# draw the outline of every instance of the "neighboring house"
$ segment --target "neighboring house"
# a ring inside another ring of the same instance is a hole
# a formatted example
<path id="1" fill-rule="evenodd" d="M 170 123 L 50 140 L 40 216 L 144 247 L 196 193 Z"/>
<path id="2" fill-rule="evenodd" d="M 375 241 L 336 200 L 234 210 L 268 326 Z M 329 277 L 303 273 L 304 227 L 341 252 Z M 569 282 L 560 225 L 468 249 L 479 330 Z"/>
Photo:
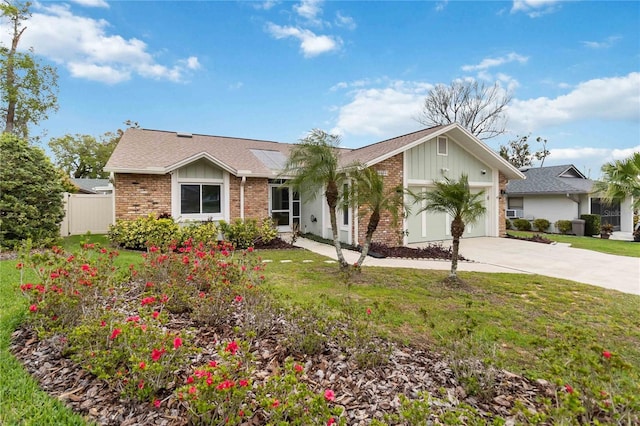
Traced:
<path id="1" fill-rule="evenodd" d="M 326 202 L 321 195 L 314 200 L 289 190 L 279 173 L 285 163 L 292 144 L 256 140 L 139 129 L 127 129 L 105 167 L 113 176 L 115 199 L 115 219 L 133 219 L 142 215 L 168 213 L 177 221 L 200 220 L 225 220 L 273 217 L 282 232 L 296 226 L 302 231 L 330 238 L 331 232 Z M 344 165 L 357 161 L 374 168 L 385 178 L 385 185 L 393 187 L 399 184 L 416 192 L 430 189 L 435 181 L 448 177 L 456 179 L 466 172 L 473 191 L 484 190 L 487 211 L 484 217 L 465 231 L 465 236 L 502 236 L 505 232 L 505 200 L 503 196 L 508 179 L 522 179 L 524 175 L 457 123 L 426 129 L 356 149 L 342 149 L 341 161 Z M 416 213 L 420 206 L 413 206 L 412 211 L 394 228 L 388 215 L 383 216 L 373 240 L 393 245 L 450 239 L 450 219 L 446 214 Z M 350 243 L 363 242 L 368 218 L 349 210 L 339 212 L 340 236 L 342 241 Z"/>
<path id="2" fill-rule="evenodd" d="M 77 193 L 88 194 L 111 194 L 113 190 L 113 186 L 109 179 L 78 178 L 70 178 L 72 182 L 78 189 Z"/>
<path id="3" fill-rule="evenodd" d="M 578 218 L 583 214 L 596 214 L 601 215 L 601 222 L 614 224 L 614 230 L 628 232 L 632 232 L 633 222 L 633 213 L 630 200 L 624 200 L 613 205 L 602 204 L 599 198 L 593 196 L 592 189 L 594 182 L 586 177 L 574 165 L 561 165 L 555 166 L 521 169 L 527 179 L 510 181 L 507 187 L 507 218 L 523 218 L 531 220 L 538 218 L 548 219 L 553 224 L 559 220 L 572 220 Z"/>

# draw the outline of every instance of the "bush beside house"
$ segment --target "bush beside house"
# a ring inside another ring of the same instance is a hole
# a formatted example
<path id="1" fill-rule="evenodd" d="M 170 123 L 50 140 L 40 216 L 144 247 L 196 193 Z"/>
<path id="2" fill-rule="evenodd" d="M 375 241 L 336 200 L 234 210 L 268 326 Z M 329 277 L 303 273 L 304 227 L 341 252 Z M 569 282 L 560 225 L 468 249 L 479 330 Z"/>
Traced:
<path id="1" fill-rule="evenodd" d="M 599 235 L 601 226 L 600 216 L 592 214 L 582 214 L 579 218 L 585 220 L 585 230 L 584 235 L 587 236 Z"/>

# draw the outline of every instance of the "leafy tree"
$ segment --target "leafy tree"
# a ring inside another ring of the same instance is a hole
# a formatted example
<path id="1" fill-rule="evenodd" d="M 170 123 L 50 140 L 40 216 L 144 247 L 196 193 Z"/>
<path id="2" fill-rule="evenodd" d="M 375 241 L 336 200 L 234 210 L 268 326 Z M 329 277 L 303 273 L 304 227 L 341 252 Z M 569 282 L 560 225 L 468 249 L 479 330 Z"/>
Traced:
<path id="1" fill-rule="evenodd" d="M 606 202 L 610 203 L 621 200 L 628 197 L 633 197 L 633 202 L 632 206 L 634 210 L 640 210 L 640 152 L 636 152 L 629 157 L 623 160 L 617 160 L 604 164 L 602 167 L 603 176 L 601 180 L 595 182 L 593 190 L 595 194 Z"/>
<path id="2" fill-rule="evenodd" d="M 23 240 L 30 238 L 36 245 L 47 245 L 59 236 L 59 225 L 64 216 L 62 196 L 63 188 L 59 174 L 41 149 L 30 145 L 23 139 L 8 133 L 2 133 L 0 137 L 0 246 L 11 248 Z"/>
<path id="3" fill-rule="evenodd" d="M 103 168 L 111 155 L 120 138 L 112 133 L 108 133 L 97 139 L 90 135 L 83 135 L 77 134 L 73 136 L 68 134 L 62 137 L 54 138 L 49 141 L 49 146 L 55 156 L 57 166 L 70 176 L 77 178 L 108 178 L 108 173 L 104 172 Z"/>
<path id="4" fill-rule="evenodd" d="M 505 110 L 511 99 L 511 95 L 504 90 L 497 82 L 491 86 L 476 81 L 464 80 L 455 80 L 449 86 L 440 84 L 430 90 L 425 100 L 421 114 L 418 118 L 419 122 L 429 127 L 457 123 L 468 129 L 474 135 L 483 140 L 489 139 L 504 133 L 506 121 Z"/>
<path id="5" fill-rule="evenodd" d="M 73 136 L 68 134 L 62 137 L 51 139 L 48 144 L 55 156 L 56 160 L 56 165 L 68 175 L 77 178 L 108 178 L 109 174 L 103 171 L 104 167 L 121 138 L 124 133 L 124 129 L 118 129 L 115 133 L 111 132 L 107 132 L 98 139 L 90 135 L 83 135 L 77 134 Z M 139 128 L 138 122 L 127 120 L 123 123 L 129 128 Z"/>
<path id="6" fill-rule="evenodd" d="M 37 124 L 48 117 L 48 111 L 57 111 L 57 73 L 54 67 L 42 64 L 35 59 L 32 49 L 27 52 L 18 52 L 18 46 L 20 39 L 26 28 L 22 24 L 30 15 L 29 8 L 31 3 L 13 3 L 8 0 L 4 0 L 0 5 L 1 20 L 8 20 L 11 38 L 11 47 L 0 46 L 0 70 L 2 70 L 0 77 L 0 117 L 4 123 L 4 132 L 16 134 L 26 139 L 29 134 L 28 125 Z"/>
<path id="7" fill-rule="evenodd" d="M 391 215 L 392 225 L 397 225 L 398 220 L 404 209 L 408 211 L 408 207 L 404 205 L 404 200 L 405 190 L 401 185 L 390 188 L 385 188 L 384 179 L 374 168 L 369 167 L 355 172 L 351 174 L 352 180 L 351 189 L 348 194 L 347 205 L 360 208 L 364 212 L 369 213 L 369 218 L 365 235 L 365 241 L 359 258 L 356 263 L 356 266 L 361 266 L 367 256 L 372 239 L 380 221 L 381 217 L 385 212 Z"/>
<path id="8" fill-rule="evenodd" d="M 457 269 L 460 239 L 464 232 L 466 224 L 470 224 L 474 223 L 485 213 L 486 209 L 483 204 L 484 190 L 474 194 L 470 191 L 468 180 L 468 176 L 463 174 L 458 181 L 451 179 L 445 177 L 445 181 L 439 181 L 435 182 L 435 189 L 416 195 L 416 202 L 426 202 L 425 206 L 420 209 L 419 213 L 424 211 L 431 212 L 441 212 L 448 213 L 453 219 L 451 223 L 450 229 L 452 237 L 452 255 L 451 268 L 449 279 L 454 282 L 458 282 L 457 273 Z"/>
<path id="9" fill-rule="evenodd" d="M 499 155 L 518 168 L 532 166 L 534 158 L 541 161 L 540 167 L 543 166 L 545 158 L 550 155 L 550 151 L 546 149 L 547 140 L 540 137 L 535 138 L 537 142 L 542 144 L 542 149 L 532 154 L 529 142 L 530 135 L 526 135 L 514 140 L 509 141 L 507 145 L 501 145 L 499 151 Z"/>
<path id="10" fill-rule="evenodd" d="M 329 134 L 319 129 L 313 129 L 308 136 L 302 139 L 292 147 L 285 165 L 281 173 L 282 177 L 291 177 L 288 183 L 296 192 L 307 194 L 307 200 L 312 202 L 322 190 L 325 196 L 328 205 L 333 241 L 339 262 L 342 269 L 347 268 L 348 264 L 343 255 L 339 238 L 336 214 L 336 210 L 343 195 L 340 190 L 348 181 L 347 174 L 356 168 L 354 164 L 341 169 L 339 148 L 340 136 Z"/>

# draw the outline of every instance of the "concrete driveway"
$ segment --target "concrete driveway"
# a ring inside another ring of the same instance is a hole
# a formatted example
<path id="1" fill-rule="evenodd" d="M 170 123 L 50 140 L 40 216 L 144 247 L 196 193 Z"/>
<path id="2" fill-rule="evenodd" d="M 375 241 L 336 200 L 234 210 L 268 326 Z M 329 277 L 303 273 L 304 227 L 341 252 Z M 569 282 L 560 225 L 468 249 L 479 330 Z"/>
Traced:
<path id="1" fill-rule="evenodd" d="M 552 244 L 544 244 L 504 238 L 479 237 L 461 240 L 460 252 L 465 257 L 479 263 L 496 266 L 518 272 L 537 274 L 576 281 L 632 294 L 640 295 L 640 258 L 611 255 L 588 250 L 574 248 L 562 243 Z"/>
<path id="2" fill-rule="evenodd" d="M 640 258 L 617 256 L 586 250 L 573 248 L 566 244 L 544 244 L 504 238 L 478 237 L 461 240 L 460 254 L 472 262 L 460 262 L 458 270 L 463 271 L 521 273 L 537 274 L 570 280 L 616 290 L 626 293 L 640 295 Z M 444 261 L 401 259 L 376 259 L 367 257 L 364 266 L 399 267 L 446 270 L 450 270 L 450 262 Z M 336 259 L 335 249 L 331 246 L 300 238 L 295 244 L 311 251 Z M 346 259 L 349 263 L 355 263 L 359 253 L 344 251 Z M 442 245 L 447 246 L 451 243 L 446 242 Z"/>

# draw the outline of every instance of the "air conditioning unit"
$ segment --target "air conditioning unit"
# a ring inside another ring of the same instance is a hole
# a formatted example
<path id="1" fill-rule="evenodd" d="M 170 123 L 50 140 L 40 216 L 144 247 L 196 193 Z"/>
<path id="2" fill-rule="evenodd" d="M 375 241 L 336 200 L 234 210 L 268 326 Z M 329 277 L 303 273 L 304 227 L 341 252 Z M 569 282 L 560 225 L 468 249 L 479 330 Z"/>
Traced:
<path id="1" fill-rule="evenodd" d="M 506 209 L 506 217 L 510 219 L 520 218 L 523 217 L 523 210 L 515 209 Z"/>

